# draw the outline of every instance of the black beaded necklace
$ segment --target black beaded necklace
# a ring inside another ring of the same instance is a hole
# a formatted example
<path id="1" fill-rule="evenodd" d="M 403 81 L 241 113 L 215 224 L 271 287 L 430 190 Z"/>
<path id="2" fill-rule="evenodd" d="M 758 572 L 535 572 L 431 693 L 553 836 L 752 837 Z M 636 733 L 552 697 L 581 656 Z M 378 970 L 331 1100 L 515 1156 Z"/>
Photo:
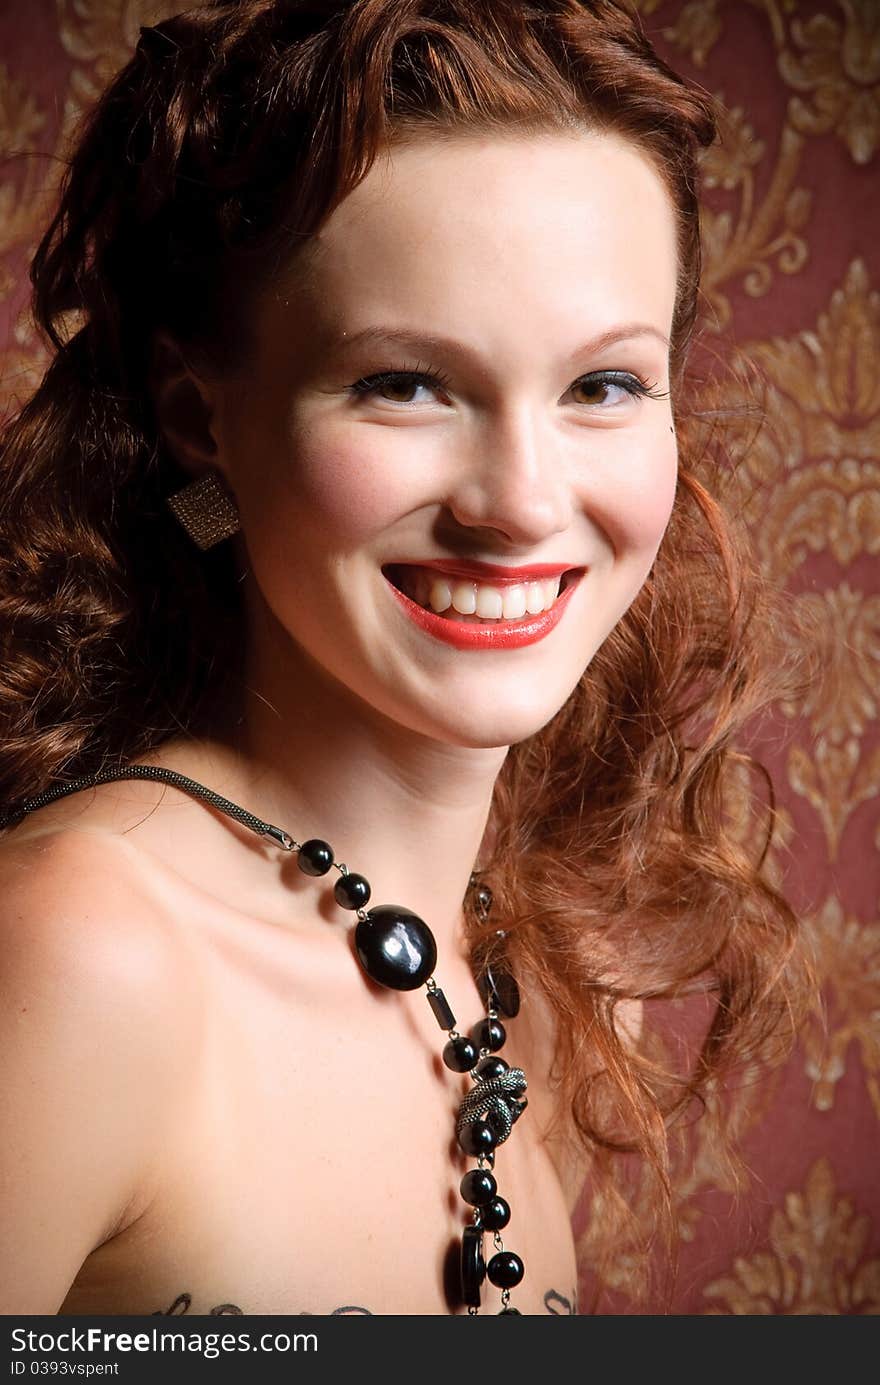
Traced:
<path id="1" fill-rule="evenodd" d="M 287 852 L 296 851 L 299 869 L 311 877 L 322 877 L 335 867 L 340 877 L 334 884 L 334 898 L 342 908 L 356 912 L 355 947 L 361 967 L 372 980 L 392 990 L 409 991 L 424 985 L 432 1014 L 448 1037 L 442 1053 L 444 1064 L 455 1073 L 469 1073 L 474 1085 L 459 1106 L 454 1132 L 461 1150 L 478 1161 L 460 1180 L 460 1194 L 472 1210 L 472 1223 L 463 1229 L 460 1258 L 461 1296 L 470 1316 L 479 1313 L 482 1284 L 486 1278 L 502 1290 L 500 1315 L 520 1314 L 510 1303 L 510 1290 L 520 1283 L 526 1270 L 520 1256 L 504 1248 L 500 1233 L 510 1220 L 510 1205 L 498 1194 L 494 1168 L 496 1148 L 505 1141 L 527 1104 L 525 1073 L 497 1056 L 507 1037 L 500 1015 L 513 1019 L 519 1010 L 519 990 L 511 972 L 495 963 L 482 966 L 476 978 L 487 1016 L 474 1025 L 468 1036 L 458 1033 L 452 1009 L 433 976 L 437 958 L 436 940 L 427 924 L 405 906 L 381 905 L 366 909 L 372 891 L 367 879 L 336 860 L 330 844 L 317 838 L 298 843 L 286 831 L 264 821 L 185 775 L 157 766 L 133 764 L 124 768 L 85 776 L 37 795 L 11 815 L 0 818 L 0 826 L 12 826 L 28 813 L 81 789 L 127 778 L 164 781 L 209 804 Z M 478 915 L 485 923 L 491 910 L 492 893 L 475 874 L 470 877 Z M 484 1234 L 492 1233 L 495 1252 L 486 1264 L 483 1252 Z"/>

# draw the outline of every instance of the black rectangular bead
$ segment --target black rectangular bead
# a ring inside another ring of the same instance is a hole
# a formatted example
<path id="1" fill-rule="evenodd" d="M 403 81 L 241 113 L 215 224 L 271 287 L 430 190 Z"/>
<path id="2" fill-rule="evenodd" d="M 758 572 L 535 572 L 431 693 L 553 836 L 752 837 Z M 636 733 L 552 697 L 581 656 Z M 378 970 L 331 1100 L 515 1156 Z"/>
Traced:
<path id="1" fill-rule="evenodd" d="M 455 1018 L 442 990 L 438 988 L 428 991 L 427 996 L 429 1004 L 441 1029 L 449 1031 L 455 1027 Z"/>

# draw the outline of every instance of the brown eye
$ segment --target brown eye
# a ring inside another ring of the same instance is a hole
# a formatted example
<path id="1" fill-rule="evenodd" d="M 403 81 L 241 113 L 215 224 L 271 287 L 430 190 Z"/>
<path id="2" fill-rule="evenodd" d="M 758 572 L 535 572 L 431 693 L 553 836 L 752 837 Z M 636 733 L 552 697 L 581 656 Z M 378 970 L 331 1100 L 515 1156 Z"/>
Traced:
<path id="1" fill-rule="evenodd" d="M 609 388 L 609 384 L 606 380 L 586 377 L 583 379 L 576 381 L 572 388 L 582 396 L 577 402 L 589 404 L 601 403 L 605 401 Z"/>
<path id="2" fill-rule="evenodd" d="M 378 396 L 396 404 L 407 404 L 416 402 L 415 393 L 420 388 L 435 391 L 443 391 L 446 387 L 446 379 L 439 374 L 420 371 L 387 371 L 362 378 L 347 388 L 352 395 L 363 397 Z"/>
<path id="3" fill-rule="evenodd" d="M 581 396 L 576 402 L 589 406 L 613 404 L 620 401 L 620 394 L 616 397 L 612 394 L 609 401 L 609 391 L 620 391 L 624 396 L 633 397 L 644 395 L 651 395 L 651 387 L 636 377 L 625 372 L 607 371 L 593 373 L 580 378 L 572 386 L 573 392 L 579 392 Z"/>
<path id="4" fill-rule="evenodd" d="M 381 382 L 374 386 L 375 392 L 398 403 L 412 402 L 413 393 L 419 388 L 419 382 L 410 377 L 397 376 Z"/>

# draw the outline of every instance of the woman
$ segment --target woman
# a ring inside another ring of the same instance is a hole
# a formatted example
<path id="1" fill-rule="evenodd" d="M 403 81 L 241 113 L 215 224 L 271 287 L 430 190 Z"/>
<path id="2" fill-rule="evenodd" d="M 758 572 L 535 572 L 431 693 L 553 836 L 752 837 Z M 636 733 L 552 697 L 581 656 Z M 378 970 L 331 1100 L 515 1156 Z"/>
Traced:
<path id="1" fill-rule="evenodd" d="M 699 277 L 696 154 L 714 135 L 712 107 L 658 60 L 631 14 L 609 0 L 332 0 L 319 4 L 249 0 L 193 10 L 148 30 L 82 130 L 57 214 L 34 259 L 35 311 L 58 352 L 39 390 L 6 432 L 2 475 L 3 703 L 4 1084 L 4 1313 L 430 1313 L 576 1311 L 577 1273 L 570 1220 L 582 1188 L 624 1206 L 615 1154 L 634 1150 L 654 1176 L 655 1218 L 669 1229 L 669 1127 L 734 1064 L 784 1032 L 806 992 L 794 917 L 725 820 L 723 798 L 736 730 L 783 686 L 769 640 L 773 607 L 676 430 Z M 641 1005 L 695 990 L 710 999 L 704 1036 L 689 1072 L 663 1065 Z"/>

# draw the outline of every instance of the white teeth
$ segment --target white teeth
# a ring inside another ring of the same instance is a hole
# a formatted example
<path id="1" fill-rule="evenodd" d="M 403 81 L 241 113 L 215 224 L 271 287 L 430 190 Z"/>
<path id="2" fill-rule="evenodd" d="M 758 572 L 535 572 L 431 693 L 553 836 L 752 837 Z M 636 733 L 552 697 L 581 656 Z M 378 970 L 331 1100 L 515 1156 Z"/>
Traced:
<path id="1" fill-rule="evenodd" d="M 448 609 L 452 604 L 452 588 L 444 579 L 436 579 L 430 583 L 429 599 L 430 605 L 434 612 L 439 614 Z"/>
<path id="2" fill-rule="evenodd" d="M 515 585 L 504 589 L 502 596 L 503 607 L 502 612 L 504 620 L 522 618 L 526 613 L 526 589 L 524 585 Z"/>
<path id="3" fill-rule="evenodd" d="M 558 596 L 561 582 L 559 577 L 495 587 L 490 584 L 463 580 L 457 581 L 433 574 L 427 570 L 413 567 L 402 571 L 401 587 L 414 601 L 437 614 L 448 612 L 451 619 L 461 616 L 485 620 L 516 620 L 528 615 L 536 615 L 550 609 Z"/>
<path id="4" fill-rule="evenodd" d="M 528 614 L 536 614 L 541 613 L 545 608 L 546 595 L 543 582 L 537 582 L 533 583 L 529 583 L 527 587 L 526 604 Z"/>
<path id="5" fill-rule="evenodd" d="M 476 614 L 483 619 L 497 620 L 502 618 L 503 608 L 503 598 L 501 592 L 494 588 L 480 584 L 476 588 Z"/>
<path id="6" fill-rule="evenodd" d="M 455 610 L 461 614 L 468 615 L 476 613 L 477 605 L 476 587 L 474 583 L 459 582 L 452 589 L 452 604 Z"/>

